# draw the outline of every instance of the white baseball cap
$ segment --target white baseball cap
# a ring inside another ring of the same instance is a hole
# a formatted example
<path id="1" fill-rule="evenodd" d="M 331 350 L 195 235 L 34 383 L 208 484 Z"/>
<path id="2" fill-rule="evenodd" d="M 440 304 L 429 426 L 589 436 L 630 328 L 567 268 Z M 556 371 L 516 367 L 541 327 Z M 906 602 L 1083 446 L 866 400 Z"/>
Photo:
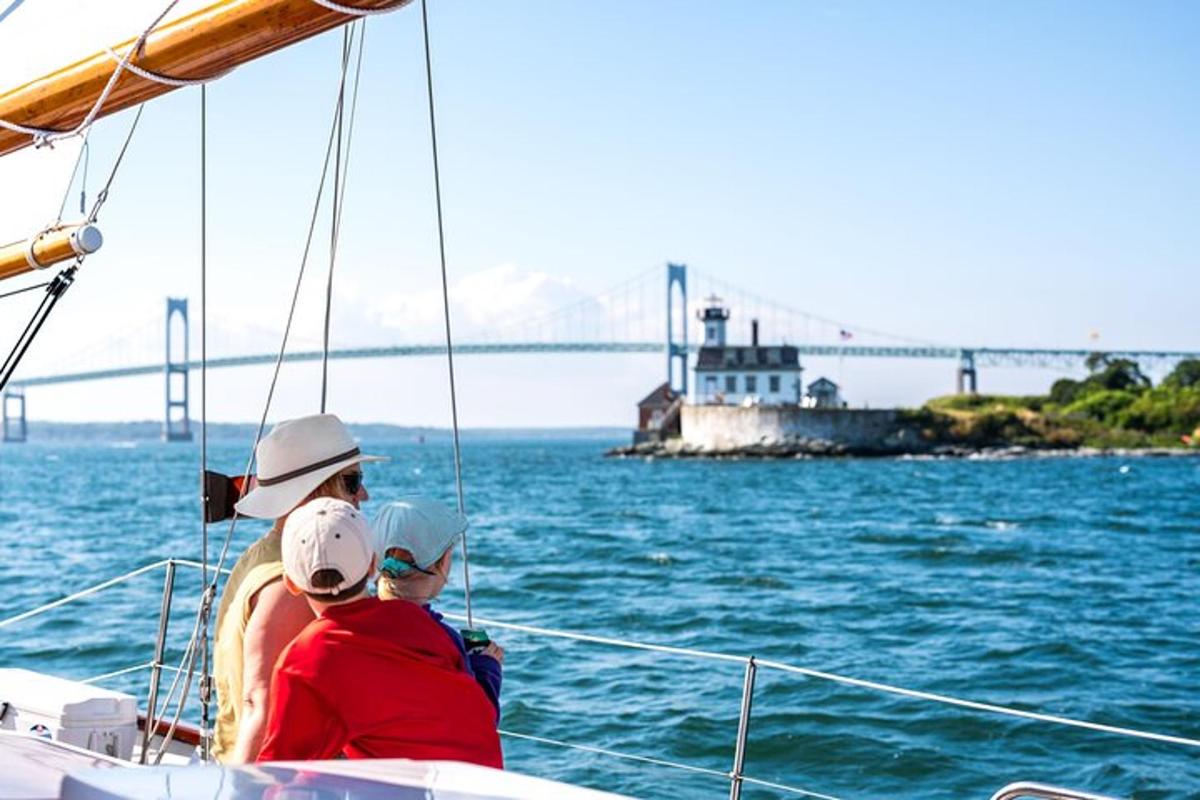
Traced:
<path id="1" fill-rule="evenodd" d="M 335 595 L 359 582 L 370 573 L 375 543 L 374 536 L 364 515 L 351 504 L 340 499 L 321 497 L 306 503 L 290 514 L 284 526 L 281 543 L 284 572 L 293 583 L 307 593 Z M 317 571 L 336 568 L 344 579 L 334 587 L 313 587 L 312 577 Z"/>
<path id="2" fill-rule="evenodd" d="M 278 518 L 291 511 L 325 480 L 355 463 L 386 460 L 386 457 L 363 455 L 351 433 L 336 415 L 318 414 L 280 422 L 256 447 L 257 474 L 255 487 L 235 505 L 236 512 L 244 516 L 262 518 Z"/>

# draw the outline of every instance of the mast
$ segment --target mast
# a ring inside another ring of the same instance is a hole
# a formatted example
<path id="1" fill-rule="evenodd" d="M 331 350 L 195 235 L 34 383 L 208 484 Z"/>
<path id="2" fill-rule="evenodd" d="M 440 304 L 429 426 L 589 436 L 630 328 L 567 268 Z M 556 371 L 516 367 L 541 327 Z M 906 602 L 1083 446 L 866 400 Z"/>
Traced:
<path id="1" fill-rule="evenodd" d="M 57 263 L 96 252 L 101 246 L 103 239 L 99 229 L 91 223 L 81 223 L 48 229 L 28 239 L 0 246 L 0 280 L 35 270 L 47 268 Z"/>
<path id="2" fill-rule="evenodd" d="M 137 71 L 126 70 L 120 75 L 96 117 L 108 115 L 137 105 L 178 88 L 168 79 L 185 80 L 209 79 L 252 60 L 331 29 L 356 17 L 327 7 L 314 0 L 223 0 L 185 16 L 162 24 L 148 35 L 141 51 L 130 60 Z M 119 64 L 109 52 L 100 52 L 0 95 L 0 120 L 31 128 L 70 131 L 87 117 Z M 340 0 L 339 5 L 366 13 L 400 8 L 411 0 Z M 0 128 L 0 157 L 34 143 L 34 136 Z M 134 37 L 111 47 L 119 60 L 136 41 Z M 167 77 L 167 82 L 154 79 L 153 75 Z"/>

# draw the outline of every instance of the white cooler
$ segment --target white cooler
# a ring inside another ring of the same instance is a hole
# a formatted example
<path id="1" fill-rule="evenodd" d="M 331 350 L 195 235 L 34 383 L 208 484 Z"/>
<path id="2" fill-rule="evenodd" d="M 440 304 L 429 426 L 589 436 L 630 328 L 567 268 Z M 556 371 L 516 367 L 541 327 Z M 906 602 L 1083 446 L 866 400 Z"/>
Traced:
<path id="1" fill-rule="evenodd" d="M 22 669 L 0 669 L 0 729 L 42 736 L 121 759 L 131 759 L 137 732 L 137 700 L 130 695 Z"/>

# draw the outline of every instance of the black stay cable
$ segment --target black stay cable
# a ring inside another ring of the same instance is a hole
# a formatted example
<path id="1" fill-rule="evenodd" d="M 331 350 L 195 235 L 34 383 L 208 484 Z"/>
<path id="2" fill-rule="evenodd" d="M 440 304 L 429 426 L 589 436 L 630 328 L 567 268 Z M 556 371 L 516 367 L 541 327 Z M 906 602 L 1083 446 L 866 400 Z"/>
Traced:
<path id="1" fill-rule="evenodd" d="M 62 296 L 73 283 L 78 267 L 78 262 L 59 272 L 46 288 L 46 292 L 30 320 L 0 368 L 0 392 L 4 389 L 45 322 Z"/>

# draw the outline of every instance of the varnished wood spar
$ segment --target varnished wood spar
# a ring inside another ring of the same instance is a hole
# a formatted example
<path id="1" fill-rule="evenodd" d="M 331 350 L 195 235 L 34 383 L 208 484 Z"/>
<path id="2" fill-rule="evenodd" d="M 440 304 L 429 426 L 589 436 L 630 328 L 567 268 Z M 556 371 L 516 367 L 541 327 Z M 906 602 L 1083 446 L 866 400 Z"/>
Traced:
<path id="1" fill-rule="evenodd" d="M 102 243 L 102 237 L 98 228 L 88 223 L 66 226 L 39 234 L 34 238 L 32 252 L 35 262 L 42 268 L 97 251 Z M 29 239 L 6 245 L 0 245 L 0 280 L 32 271 L 34 267 L 28 261 L 30 246 Z"/>
<path id="2" fill-rule="evenodd" d="M 352 17 L 326 8 L 310 0 L 224 0 L 162 25 L 147 37 L 142 53 L 132 63 L 147 71 L 178 78 L 198 79 L 214 76 L 242 64 L 350 21 Z M 102 52 L 0 95 L 0 119 L 29 127 L 58 130 L 71 130 L 85 118 L 110 78 L 117 64 L 108 53 Z M 137 76 L 127 71 L 121 75 L 100 112 L 101 116 L 120 111 L 171 91 L 174 87 Z M 32 137 L 0 128 L 0 156 L 32 144 Z M 398 8 L 411 0 L 340 0 L 341 5 L 363 9 Z M 122 56 L 137 38 L 114 45 L 112 49 Z"/>

